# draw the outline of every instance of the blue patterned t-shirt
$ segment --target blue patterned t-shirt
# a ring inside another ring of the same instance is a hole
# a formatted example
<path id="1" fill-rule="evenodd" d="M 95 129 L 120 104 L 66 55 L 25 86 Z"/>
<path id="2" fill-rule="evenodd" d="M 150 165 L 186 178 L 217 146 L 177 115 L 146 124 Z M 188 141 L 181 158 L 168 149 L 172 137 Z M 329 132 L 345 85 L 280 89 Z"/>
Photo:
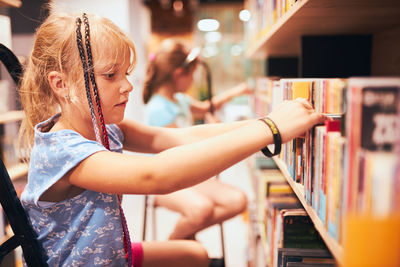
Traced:
<path id="1" fill-rule="evenodd" d="M 72 198 L 57 202 L 44 202 L 39 200 L 42 194 L 57 182 L 69 171 L 89 156 L 97 152 L 107 150 L 104 146 L 94 141 L 86 139 L 78 133 L 71 130 L 49 131 L 61 115 L 57 114 L 48 120 L 38 124 L 35 128 L 35 143 L 31 153 L 31 158 L 28 176 L 28 182 L 21 196 L 21 202 L 28 213 L 34 228 L 38 235 L 39 240 L 47 253 L 49 266 L 126 266 L 125 254 L 123 242 L 123 233 L 117 196 L 88 190 Z M 123 134 L 116 125 L 107 125 L 111 150 L 117 152 L 122 152 Z"/>

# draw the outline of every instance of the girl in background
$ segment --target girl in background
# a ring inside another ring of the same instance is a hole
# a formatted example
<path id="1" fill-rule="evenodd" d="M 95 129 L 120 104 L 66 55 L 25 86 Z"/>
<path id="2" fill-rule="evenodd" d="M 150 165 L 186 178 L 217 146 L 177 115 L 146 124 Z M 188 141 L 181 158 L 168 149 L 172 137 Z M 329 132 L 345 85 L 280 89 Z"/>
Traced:
<path id="1" fill-rule="evenodd" d="M 47 254 L 49 266 L 175 266 L 208 266 L 209 260 L 205 249 L 197 242 L 188 240 L 138 243 L 131 242 L 125 218 L 120 207 L 120 194 L 167 194 L 202 182 L 274 142 L 273 137 L 279 135 L 281 142 L 285 142 L 303 133 L 312 126 L 325 120 L 324 116 L 315 112 L 310 104 L 303 99 L 286 102 L 277 110 L 269 114 L 269 118 L 280 131 L 280 135 L 266 125 L 266 120 L 251 120 L 232 123 L 222 123 L 180 128 L 155 127 L 124 119 L 124 113 L 129 94 L 133 89 L 127 77 L 134 67 L 136 57 L 134 43 L 109 20 L 93 15 L 51 13 L 37 30 L 33 49 L 29 57 L 20 86 L 21 101 L 26 114 L 21 129 L 21 140 L 25 140 L 22 153 L 30 158 L 28 182 L 21 196 L 21 201 L 30 218 L 39 240 Z M 153 157 L 121 153 L 123 149 L 145 153 L 155 153 Z"/>
<path id="2" fill-rule="evenodd" d="M 161 44 L 157 52 L 150 58 L 143 90 L 143 100 L 146 105 L 146 121 L 148 125 L 166 127 L 188 127 L 194 124 L 193 117 L 201 118 L 216 121 L 210 112 L 211 101 L 200 101 L 186 94 L 193 82 L 193 74 L 198 64 L 198 58 L 193 58 L 188 62 L 189 51 L 185 47 L 183 43 L 176 39 L 166 39 Z M 166 195 L 157 195 L 154 199 L 154 206 L 161 206 L 181 214 L 171 234 L 168 239 L 194 239 L 196 233 L 210 226 L 224 221 L 241 213 L 246 209 L 247 201 L 245 193 L 233 186 L 221 182 L 214 177 L 200 184 Z M 234 97 L 245 94 L 252 91 L 243 83 L 212 98 L 212 105 L 217 110 Z"/>

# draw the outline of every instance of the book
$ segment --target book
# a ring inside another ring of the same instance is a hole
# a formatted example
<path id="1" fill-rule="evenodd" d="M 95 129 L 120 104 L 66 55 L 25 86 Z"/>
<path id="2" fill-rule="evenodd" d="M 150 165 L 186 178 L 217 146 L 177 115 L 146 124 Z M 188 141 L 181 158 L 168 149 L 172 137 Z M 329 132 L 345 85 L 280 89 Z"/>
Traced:
<path id="1" fill-rule="evenodd" d="M 345 182 L 344 187 L 346 200 L 345 205 L 346 212 L 362 212 L 365 204 L 359 196 L 364 194 L 364 175 L 362 171 L 365 167 L 365 154 L 367 151 L 378 152 L 382 151 L 389 152 L 394 152 L 400 131 L 400 127 L 398 123 L 400 88 L 400 78 L 390 78 L 382 77 L 380 78 L 352 78 L 348 80 L 347 99 L 347 104 L 346 125 L 345 123 L 347 141 L 345 171 Z M 399 158 L 395 154 L 394 158 Z"/>
<path id="2" fill-rule="evenodd" d="M 331 254 L 328 250 L 324 249 L 313 249 L 291 248 L 280 248 L 278 251 L 278 261 L 276 266 L 281 267 L 286 267 L 289 262 L 303 262 L 305 263 L 314 261 L 315 262 L 320 261 L 320 263 L 329 264 L 335 265 L 335 262 Z"/>
<path id="3" fill-rule="evenodd" d="M 335 267 L 335 264 L 331 263 L 323 262 L 303 262 L 292 261 L 288 261 L 286 264 L 286 267 Z"/>
<path id="4" fill-rule="evenodd" d="M 268 158 L 263 155 L 255 157 L 255 168 L 258 169 L 276 169 L 278 168 L 274 160 L 270 158 Z"/>
<path id="5" fill-rule="evenodd" d="M 282 224 L 281 222 L 282 218 L 280 215 L 281 210 L 288 209 L 296 209 L 302 207 L 300 202 L 297 197 L 293 194 L 294 195 L 287 196 L 269 197 L 266 202 L 267 202 L 266 209 L 266 230 L 267 242 L 269 254 L 269 266 L 275 266 L 276 253 L 279 246 L 279 238 L 281 235 Z"/>
<path id="6" fill-rule="evenodd" d="M 281 211 L 281 215 L 283 220 L 282 243 L 282 247 L 287 248 L 319 248 L 326 249 L 326 246 L 323 241 L 319 234 L 315 228 L 313 222 L 304 209 L 294 209 L 288 210 Z"/>

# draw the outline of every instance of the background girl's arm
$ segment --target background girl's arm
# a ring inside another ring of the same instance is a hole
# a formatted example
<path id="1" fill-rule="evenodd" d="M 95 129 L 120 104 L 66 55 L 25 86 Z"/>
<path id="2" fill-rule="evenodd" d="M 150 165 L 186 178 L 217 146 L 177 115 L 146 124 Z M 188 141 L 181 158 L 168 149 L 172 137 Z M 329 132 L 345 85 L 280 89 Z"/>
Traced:
<path id="1" fill-rule="evenodd" d="M 238 96 L 248 93 L 252 93 L 252 89 L 245 83 L 241 83 L 236 86 L 228 90 L 226 90 L 222 92 L 217 95 L 213 96 L 212 101 L 213 105 L 216 110 L 220 109 L 223 105 L 235 97 Z M 210 111 L 210 103 L 207 99 L 207 101 L 200 101 L 192 97 L 191 98 L 191 111 L 194 116 L 198 116 L 203 117 L 206 112 Z"/>

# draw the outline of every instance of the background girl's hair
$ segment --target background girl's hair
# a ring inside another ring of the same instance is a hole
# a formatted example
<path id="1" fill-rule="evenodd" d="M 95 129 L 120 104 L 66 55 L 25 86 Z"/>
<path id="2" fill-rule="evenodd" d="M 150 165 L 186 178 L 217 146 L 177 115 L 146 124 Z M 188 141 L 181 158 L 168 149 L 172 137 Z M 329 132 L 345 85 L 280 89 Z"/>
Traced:
<path id="1" fill-rule="evenodd" d="M 83 14 L 61 13 L 56 12 L 50 15 L 37 30 L 33 49 L 28 59 L 20 86 L 21 103 L 25 112 L 25 117 L 20 128 L 19 139 L 20 150 L 22 158 L 28 159 L 33 142 L 34 134 L 34 126 L 61 111 L 60 101 L 53 92 L 48 81 L 48 74 L 52 71 L 57 71 L 61 73 L 64 85 L 68 88 L 71 104 L 75 105 L 82 104 L 83 107 L 87 107 L 87 101 L 85 97 L 83 78 L 83 72 L 76 41 L 76 28 L 75 19 Z M 131 60 L 128 72 L 132 71 L 136 60 L 135 47 L 132 41 L 113 23 L 109 20 L 95 15 L 88 14 L 91 28 L 91 37 L 92 51 L 95 67 L 100 64 L 113 63 L 120 55 L 130 51 Z"/>
<path id="2" fill-rule="evenodd" d="M 170 38 L 172 39 L 167 39 L 162 42 L 157 52 L 152 57 L 149 61 L 145 78 L 143 92 L 143 102 L 146 104 L 161 85 L 172 82 L 171 75 L 174 70 L 182 65 L 188 55 L 188 51 L 183 43 L 177 39 Z M 185 68 L 188 72 L 195 65 L 196 61 L 192 61 L 194 62 L 190 64 Z"/>

